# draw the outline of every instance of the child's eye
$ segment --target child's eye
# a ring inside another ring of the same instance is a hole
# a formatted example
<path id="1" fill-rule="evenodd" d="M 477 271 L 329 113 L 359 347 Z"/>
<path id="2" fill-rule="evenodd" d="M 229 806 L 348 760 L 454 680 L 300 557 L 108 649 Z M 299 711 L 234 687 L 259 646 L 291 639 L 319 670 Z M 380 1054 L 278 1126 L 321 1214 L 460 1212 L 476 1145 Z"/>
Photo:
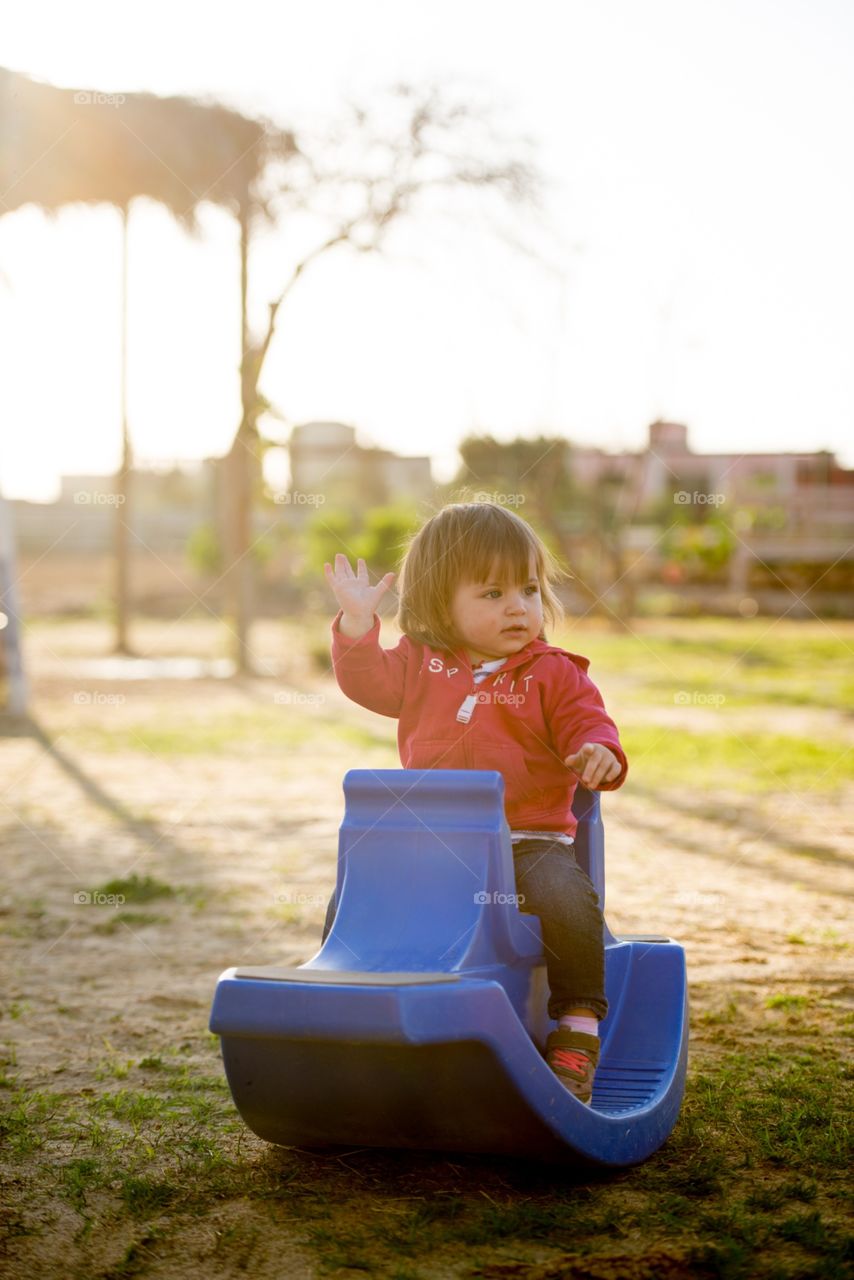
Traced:
<path id="1" fill-rule="evenodd" d="M 536 594 L 539 590 L 539 585 L 531 584 L 525 588 L 527 594 Z M 486 592 L 484 598 L 490 598 L 501 594 L 499 589 L 491 589 Z"/>

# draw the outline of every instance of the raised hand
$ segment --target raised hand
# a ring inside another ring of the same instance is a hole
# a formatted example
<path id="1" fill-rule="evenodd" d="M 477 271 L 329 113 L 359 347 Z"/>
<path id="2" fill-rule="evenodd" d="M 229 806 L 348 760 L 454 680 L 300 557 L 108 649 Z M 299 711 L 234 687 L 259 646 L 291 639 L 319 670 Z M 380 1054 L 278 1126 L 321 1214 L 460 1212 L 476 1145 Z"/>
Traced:
<path id="1" fill-rule="evenodd" d="M 391 587 L 396 575 L 388 572 L 374 587 L 370 583 L 364 558 L 357 559 L 357 573 L 353 571 L 347 556 L 338 552 L 335 557 L 334 570 L 328 562 L 324 564 L 324 574 L 345 616 L 354 621 L 371 623 L 378 602 Z"/>

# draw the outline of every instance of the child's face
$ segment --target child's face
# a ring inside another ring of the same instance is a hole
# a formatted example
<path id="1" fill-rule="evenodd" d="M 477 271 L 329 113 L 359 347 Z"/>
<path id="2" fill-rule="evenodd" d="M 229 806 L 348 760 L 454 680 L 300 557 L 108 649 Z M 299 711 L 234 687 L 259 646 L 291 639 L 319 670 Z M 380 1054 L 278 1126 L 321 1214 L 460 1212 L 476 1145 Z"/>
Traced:
<path id="1" fill-rule="evenodd" d="M 542 600 L 533 556 L 529 566 L 530 582 L 523 584 L 506 581 L 505 572 L 494 562 L 487 583 L 462 582 L 458 585 L 450 609 L 451 620 L 472 663 L 510 656 L 538 637 L 543 625 Z"/>

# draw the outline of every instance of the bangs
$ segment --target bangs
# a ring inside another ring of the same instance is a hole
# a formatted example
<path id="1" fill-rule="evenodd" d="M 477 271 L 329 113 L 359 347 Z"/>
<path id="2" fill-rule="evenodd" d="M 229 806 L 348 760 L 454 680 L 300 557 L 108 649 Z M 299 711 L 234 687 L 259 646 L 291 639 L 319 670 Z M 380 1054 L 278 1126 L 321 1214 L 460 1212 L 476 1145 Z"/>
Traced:
<path id="1" fill-rule="evenodd" d="M 469 544 L 459 566 L 460 580 L 482 585 L 494 581 L 525 585 L 532 575 L 531 565 L 533 560 L 533 576 L 542 576 L 541 556 L 535 539 L 529 535 L 525 527 L 502 522 L 493 528 L 487 528 L 485 522 L 472 528 Z"/>

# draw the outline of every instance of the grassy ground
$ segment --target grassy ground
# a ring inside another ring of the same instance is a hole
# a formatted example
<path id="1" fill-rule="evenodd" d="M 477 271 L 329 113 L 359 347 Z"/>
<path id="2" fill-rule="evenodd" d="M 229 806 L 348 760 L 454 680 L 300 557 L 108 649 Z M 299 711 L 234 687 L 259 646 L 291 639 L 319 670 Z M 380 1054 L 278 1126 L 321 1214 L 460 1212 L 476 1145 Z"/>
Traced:
<path id="1" fill-rule="evenodd" d="M 253 644 L 283 666 L 275 679 L 239 681 L 107 681 L 86 663 L 107 648 L 108 633 L 94 624 L 33 627 L 26 637 L 38 733 L 0 737 L 3 963 L 11 978 L 0 1012 L 0 1096 L 5 1180 L 0 1275 L 74 1278 L 365 1275 L 669 1280 L 673 1277 L 820 1278 L 854 1274 L 846 1217 L 851 1016 L 849 928 L 852 770 L 851 668 L 854 628 L 838 623 L 645 622 L 623 637 L 587 624 L 564 632 L 558 641 L 588 657 L 633 761 L 629 784 L 605 800 L 609 923 L 615 932 L 667 932 L 687 946 L 692 1011 L 689 1082 L 682 1114 L 665 1147 L 639 1168 L 600 1174 L 472 1155 L 363 1149 L 316 1152 L 270 1147 L 245 1130 L 233 1108 L 206 1018 L 217 974 L 230 963 L 302 962 L 315 952 L 334 874 L 342 774 L 353 765 L 397 767 L 393 723 L 345 702 L 323 669 L 328 620 L 261 627 Z M 177 628 L 138 626 L 135 639 L 141 652 L 217 654 L 225 639 L 209 622 L 188 620 Z"/>

